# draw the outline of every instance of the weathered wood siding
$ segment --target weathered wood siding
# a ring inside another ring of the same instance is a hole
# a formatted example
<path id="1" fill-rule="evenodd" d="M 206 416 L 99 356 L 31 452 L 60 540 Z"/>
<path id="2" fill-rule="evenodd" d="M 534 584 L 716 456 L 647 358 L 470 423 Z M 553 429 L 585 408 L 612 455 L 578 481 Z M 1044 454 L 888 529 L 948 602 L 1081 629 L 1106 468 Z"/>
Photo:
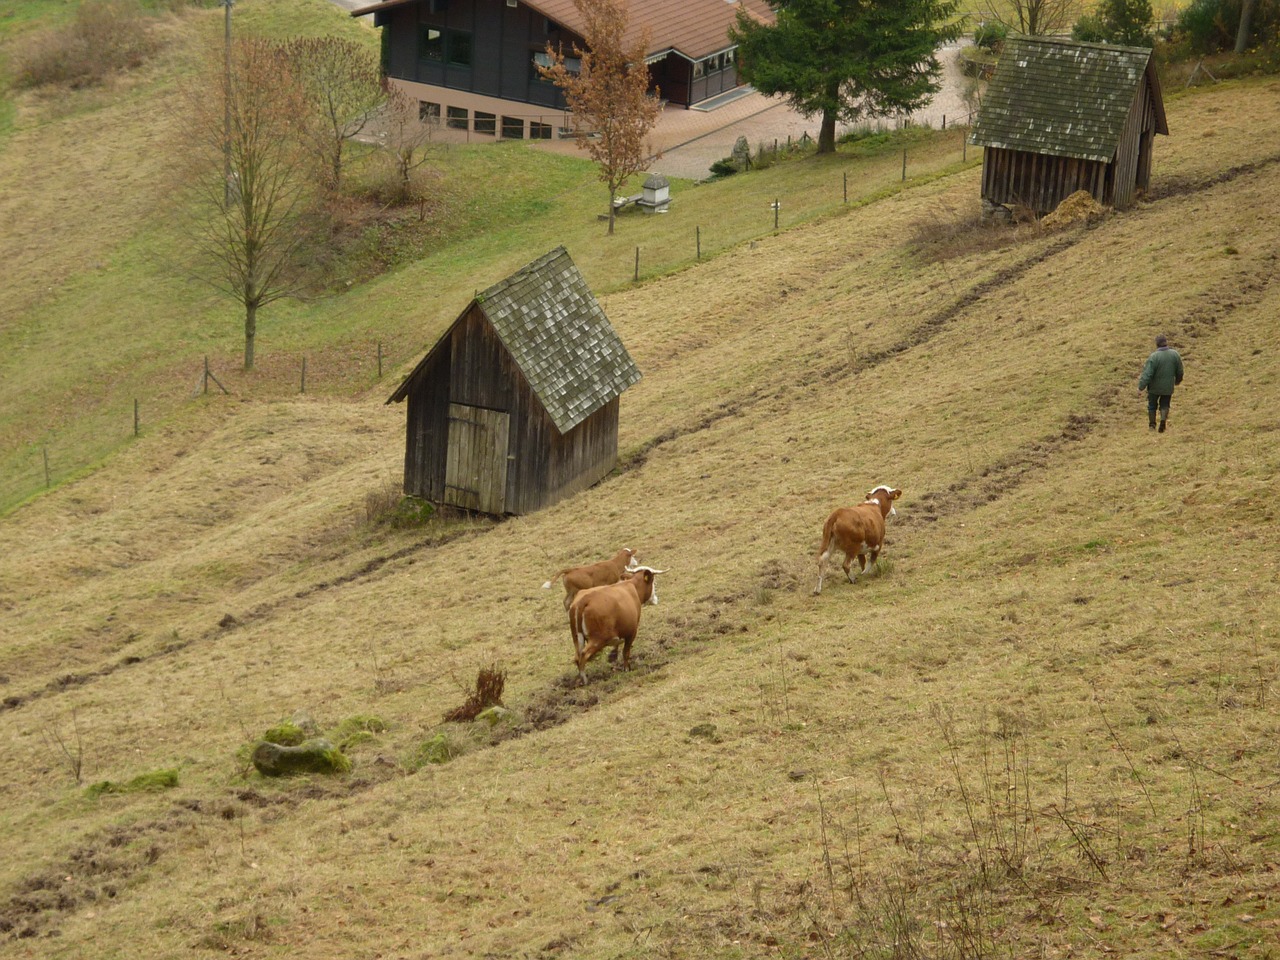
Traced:
<path id="1" fill-rule="evenodd" d="M 409 390 L 405 469 L 405 493 L 486 512 L 526 514 L 550 505 L 599 481 L 616 465 L 619 401 L 616 397 L 562 436 L 478 306 L 473 305 L 428 357 L 428 365 L 418 372 Z M 504 417 L 507 425 L 505 477 L 493 462 L 486 463 L 461 436 L 460 421 L 495 423 Z M 499 481 L 506 485 L 500 501 L 492 486 Z M 454 427 L 450 437 L 450 406 Z M 503 416 L 487 416 L 478 410 Z"/>
<path id="2" fill-rule="evenodd" d="M 984 152 L 982 197 L 998 204 L 1022 204 L 1039 213 L 1051 211 L 1066 197 L 1079 190 L 1086 190 L 1101 203 L 1109 203 L 1108 165 L 1101 162 L 987 147 Z"/>
<path id="3" fill-rule="evenodd" d="M 406 494 L 441 503 L 444 496 L 444 472 L 433 469 L 435 464 L 443 464 L 446 456 L 448 428 L 447 419 L 450 353 L 449 344 L 444 342 L 429 356 L 427 366 L 419 371 L 408 399 L 404 477 L 404 490 Z"/>
<path id="4" fill-rule="evenodd" d="M 1144 75 L 1138 91 L 1130 110 L 1117 152 L 1116 164 L 1117 174 L 1116 207 L 1121 208 L 1127 207 L 1150 187 L 1153 146 L 1157 128 L 1156 107 L 1149 77 Z"/>
<path id="5" fill-rule="evenodd" d="M 982 197 L 999 204 L 1022 204 L 1040 213 L 1050 212 L 1064 199 L 1077 190 L 1086 190 L 1100 203 L 1122 209 L 1131 206 L 1137 195 L 1149 189 L 1154 141 L 1157 127 L 1155 105 L 1149 80 L 1144 74 L 1127 116 L 1113 161 L 1109 163 L 989 147 L 984 152 Z"/>

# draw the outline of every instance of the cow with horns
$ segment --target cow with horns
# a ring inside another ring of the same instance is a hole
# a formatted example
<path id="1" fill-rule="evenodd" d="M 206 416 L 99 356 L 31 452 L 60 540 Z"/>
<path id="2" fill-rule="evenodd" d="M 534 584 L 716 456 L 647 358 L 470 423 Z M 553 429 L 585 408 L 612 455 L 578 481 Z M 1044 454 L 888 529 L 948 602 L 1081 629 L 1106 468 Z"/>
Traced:
<path id="1" fill-rule="evenodd" d="M 838 548 L 845 553 L 843 569 L 851 583 L 855 583 L 857 574 L 851 571 L 853 559 L 857 558 L 860 572 L 875 564 L 883 545 L 886 518 L 897 513 L 892 503 L 901 496 L 901 490 L 880 484 L 867 494 L 865 502 L 854 507 L 837 509 L 831 513 L 824 524 L 822 540 L 818 556 L 819 578 L 813 594 L 820 595 L 832 548 Z"/>
<path id="2" fill-rule="evenodd" d="M 630 548 L 624 547 L 609 560 L 583 566 L 563 569 L 542 585 L 542 589 L 550 589 L 556 579 L 563 578 L 566 595 L 563 606 L 568 610 L 578 592 L 592 587 L 616 584 L 634 561 L 636 551 Z"/>
<path id="3" fill-rule="evenodd" d="M 643 566 L 629 567 L 622 580 L 610 585 L 587 588 L 578 592 L 569 607 L 569 621 L 580 685 L 586 686 L 586 665 L 606 646 L 616 648 L 622 644 L 622 664 L 624 669 L 630 670 L 630 651 L 637 632 L 643 605 L 657 603 L 655 577 L 665 571 Z"/>

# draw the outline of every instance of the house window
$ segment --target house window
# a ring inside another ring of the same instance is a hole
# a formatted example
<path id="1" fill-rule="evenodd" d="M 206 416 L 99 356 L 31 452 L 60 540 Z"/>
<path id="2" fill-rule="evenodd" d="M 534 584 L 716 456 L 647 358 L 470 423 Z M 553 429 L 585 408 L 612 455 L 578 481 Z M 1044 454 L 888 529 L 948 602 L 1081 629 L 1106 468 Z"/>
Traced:
<path id="1" fill-rule="evenodd" d="M 423 101 L 419 101 L 419 120 L 425 123 L 438 124 L 441 116 L 441 104 Z"/>
<path id="2" fill-rule="evenodd" d="M 540 51 L 533 54 L 531 64 L 532 78 L 546 82 L 551 82 L 544 79 L 538 71 L 538 67 L 550 68 L 554 64 L 554 59 L 544 51 Z M 581 59 L 566 57 L 563 61 L 564 67 L 569 74 L 576 75 L 581 71 Z"/>
<path id="3" fill-rule="evenodd" d="M 467 129 L 469 124 L 469 114 L 467 109 L 463 108 L 451 106 L 447 108 L 447 113 L 446 126 L 458 129 Z"/>
<path id="4" fill-rule="evenodd" d="M 450 30 L 448 34 L 448 63 L 453 66 L 468 67 L 472 65 L 472 34 L 464 31 Z"/>
<path id="5" fill-rule="evenodd" d="M 534 121 L 531 121 L 529 125 L 529 139 L 551 139 L 553 134 L 552 125 Z"/>
<path id="6" fill-rule="evenodd" d="M 426 60 L 439 61 L 444 59 L 444 38 L 441 30 L 433 27 L 424 26 L 420 32 L 419 59 Z"/>
<path id="7" fill-rule="evenodd" d="M 697 80 L 704 77 L 706 72 L 706 67 L 705 62 L 700 60 L 695 62 L 693 66 L 693 79 Z"/>
<path id="8" fill-rule="evenodd" d="M 476 133 L 494 135 L 496 132 L 496 115 L 480 111 L 476 111 L 474 118 L 474 129 Z"/>
<path id="9" fill-rule="evenodd" d="M 522 118 L 504 116 L 502 119 L 502 136 L 506 139 L 524 139 L 524 122 Z"/>

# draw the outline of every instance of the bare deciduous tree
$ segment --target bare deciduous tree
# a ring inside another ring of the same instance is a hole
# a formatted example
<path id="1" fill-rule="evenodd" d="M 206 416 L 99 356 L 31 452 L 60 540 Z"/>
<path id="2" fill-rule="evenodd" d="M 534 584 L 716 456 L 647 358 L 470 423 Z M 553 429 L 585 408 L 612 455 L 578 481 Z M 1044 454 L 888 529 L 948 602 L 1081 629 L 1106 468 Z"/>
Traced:
<path id="1" fill-rule="evenodd" d="M 989 12 L 989 17 L 1026 36 L 1041 36 L 1058 33 L 1068 29 L 1076 20 L 1080 12 L 1080 0 L 1005 0 L 1001 3 L 995 4 Z"/>
<path id="2" fill-rule="evenodd" d="M 573 0 L 584 21 L 583 37 L 588 49 L 573 48 L 573 57 L 579 61 L 579 70 L 571 69 L 562 50 L 546 47 L 551 65 L 538 67 L 540 74 L 557 85 L 564 93 L 572 115 L 573 129 L 580 147 L 586 149 L 600 169 L 600 178 L 609 188 L 608 234 L 614 233 L 615 199 L 626 180 L 646 167 L 645 139 L 661 112 L 661 103 L 648 93 L 649 75 L 645 60 L 650 34 L 646 28 L 630 46 L 623 46 L 630 16 L 625 0 Z"/>
<path id="3" fill-rule="evenodd" d="M 245 308 L 244 369 L 253 369 L 257 313 L 262 306 L 299 292 L 304 274 L 298 253 L 315 234 L 316 163 L 305 142 L 306 98 L 277 46 L 260 40 L 246 39 L 235 42 L 225 75 L 221 64 L 213 65 L 186 90 L 181 102 L 179 154 L 190 216 L 188 234 L 195 248 L 197 275 Z"/>
<path id="4" fill-rule="evenodd" d="M 341 187 L 345 144 L 366 129 L 385 100 L 385 88 L 377 55 L 364 45 L 333 36 L 294 38 L 283 43 L 281 49 L 310 107 L 312 123 L 306 128 L 325 169 L 330 190 L 338 191 Z"/>
<path id="5" fill-rule="evenodd" d="M 390 87 L 386 93 L 385 126 L 382 141 L 392 161 L 396 186 L 393 201 L 401 203 L 417 203 L 419 210 L 419 219 L 425 219 L 427 181 L 435 179 L 424 175 L 428 158 L 426 147 L 430 144 L 438 122 L 438 117 L 424 116 L 417 100 L 397 87 Z"/>

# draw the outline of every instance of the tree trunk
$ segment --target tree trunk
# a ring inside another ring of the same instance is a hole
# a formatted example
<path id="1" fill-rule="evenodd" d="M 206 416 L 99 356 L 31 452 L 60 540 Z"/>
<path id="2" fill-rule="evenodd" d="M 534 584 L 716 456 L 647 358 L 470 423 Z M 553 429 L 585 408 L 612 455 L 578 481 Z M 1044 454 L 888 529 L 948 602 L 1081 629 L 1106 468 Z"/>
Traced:
<path id="1" fill-rule="evenodd" d="M 835 153 L 835 135 L 836 119 L 835 112 L 830 110 L 824 110 L 821 123 L 817 152 L 820 154 Z"/>
<path id="2" fill-rule="evenodd" d="M 254 347 L 256 332 L 256 313 L 258 305 L 256 300 L 251 300 L 245 304 L 246 311 L 245 322 L 245 336 L 244 367 L 246 371 L 254 369 Z"/>
<path id="3" fill-rule="evenodd" d="M 1255 0 L 1242 0 L 1240 20 L 1234 50 L 1236 54 L 1243 54 L 1247 48 L 1251 25 L 1251 19 Z"/>
<path id="4" fill-rule="evenodd" d="M 616 196 L 615 189 L 611 185 L 610 190 L 608 220 L 608 235 L 614 235 L 615 209 L 614 201 Z"/>

